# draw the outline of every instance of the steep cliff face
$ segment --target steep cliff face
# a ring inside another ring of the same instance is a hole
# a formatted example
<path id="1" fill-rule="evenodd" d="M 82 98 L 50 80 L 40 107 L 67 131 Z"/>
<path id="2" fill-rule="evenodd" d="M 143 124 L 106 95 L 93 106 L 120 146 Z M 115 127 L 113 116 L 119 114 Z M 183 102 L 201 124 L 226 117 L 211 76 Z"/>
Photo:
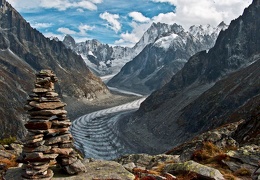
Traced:
<path id="1" fill-rule="evenodd" d="M 61 79 L 56 88 L 59 93 L 63 96 L 74 96 L 79 98 L 82 97 L 89 99 L 96 99 L 100 95 L 104 95 L 109 94 L 109 91 L 99 78 L 92 74 L 85 64 L 82 58 L 66 48 L 62 42 L 48 39 L 35 29 L 31 28 L 30 24 L 25 21 L 22 17 L 10 4 L 3 0 L 0 3 L 0 61 L 1 65 L 0 69 L 1 77 L 1 85 L 0 87 L 1 93 L 0 97 L 1 101 L 1 122 L 6 125 L 0 127 L 1 132 L 6 133 L 0 135 L 1 137 L 16 134 L 17 130 L 19 138 L 25 133 L 21 129 L 21 122 L 25 119 L 22 115 L 22 109 L 26 99 L 27 93 L 32 87 L 34 79 L 34 72 L 38 71 L 41 69 L 52 69 L 57 75 Z"/>
<path id="2" fill-rule="evenodd" d="M 139 93 L 149 94 L 153 91 L 158 89 L 170 81 L 171 77 L 182 68 L 189 58 L 197 52 L 211 48 L 214 44 L 220 30 L 225 29 L 227 25 L 219 26 L 214 28 L 209 25 L 207 26 L 193 26 L 186 32 L 181 26 L 176 24 L 170 25 L 159 23 L 152 25 L 143 36 L 138 44 L 134 48 L 138 48 L 141 44 L 149 43 L 134 59 L 126 64 L 117 75 L 112 78 L 108 83 L 108 85 L 138 92 Z"/>
<path id="3" fill-rule="evenodd" d="M 125 131 L 138 142 L 137 144 L 144 144 L 143 151 L 157 152 L 164 151 L 171 146 L 180 144 L 200 133 L 228 122 L 240 120 L 242 118 L 251 119 L 245 114 L 250 114 L 250 107 L 254 108 L 259 106 L 260 81 L 259 79 L 260 67 L 260 20 L 258 16 L 260 13 L 260 0 L 254 0 L 252 4 L 244 11 L 243 15 L 232 22 L 227 30 L 221 32 L 214 47 L 207 52 L 205 51 L 198 53 L 190 58 L 183 68 L 174 76 L 169 83 L 159 90 L 151 94 L 142 104 L 140 108 L 134 116 L 130 118 L 126 126 Z M 156 143 L 160 144 L 160 147 L 153 147 Z"/>

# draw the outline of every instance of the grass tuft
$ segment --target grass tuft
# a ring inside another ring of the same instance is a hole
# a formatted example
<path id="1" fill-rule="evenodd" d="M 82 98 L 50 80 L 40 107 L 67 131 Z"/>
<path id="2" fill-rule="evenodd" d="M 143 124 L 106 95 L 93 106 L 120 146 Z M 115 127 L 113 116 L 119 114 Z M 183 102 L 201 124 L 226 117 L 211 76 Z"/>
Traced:
<path id="1" fill-rule="evenodd" d="M 0 140 L 0 144 L 3 145 L 9 145 L 13 143 L 17 140 L 16 137 L 10 136 L 9 138 L 5 138 Z"/>

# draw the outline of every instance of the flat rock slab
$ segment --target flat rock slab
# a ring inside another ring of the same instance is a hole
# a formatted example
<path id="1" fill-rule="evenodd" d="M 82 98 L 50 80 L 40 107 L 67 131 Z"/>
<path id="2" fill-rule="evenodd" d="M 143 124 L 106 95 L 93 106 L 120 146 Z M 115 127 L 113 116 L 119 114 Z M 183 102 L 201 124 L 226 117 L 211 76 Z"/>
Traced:
<path id="1" fill-rule="evenodd" d="M 60 169 L 56 168 L 52 168 L 54 175 L 53 180 L 92 180 L 96 178 L 97 179 L 107 179 L 128 180 L 133 180 L 135 179 L 134 175 L 129 172 L 122 167 L 119 163 L 112 161 L 97 161 L 95 162 L 90 162 L 84 163 L 86 167 L 86 171 L 85 173 L 81 173 L 77 175 L 70 176 L 65 173 Z M 5 179 L 10 180 L 22 180 L 21 175 L 23 172 L 22 168 L 11 168 L 10 170 L 9 168 L 5 176 Z"/>

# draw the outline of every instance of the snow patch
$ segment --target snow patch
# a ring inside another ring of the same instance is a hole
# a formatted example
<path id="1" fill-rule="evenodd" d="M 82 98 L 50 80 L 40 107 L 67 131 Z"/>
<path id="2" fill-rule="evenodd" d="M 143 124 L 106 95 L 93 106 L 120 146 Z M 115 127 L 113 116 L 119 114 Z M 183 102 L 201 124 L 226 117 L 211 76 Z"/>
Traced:
<path id="1" fill-rule="evenodd" d="M 178 34 L 172 33 L 171 35 L 164 37 L 161 38 L 157 40 L 154 44 L 155 46 L 160 47 L 166 50 L 168 50 L 175 38 L 176 39 L 178 36 Z"/>
<path id="2" fill-rule="evenodd" d="M 93 53 L 92 51 L 88 51 L 88 55 L 92 56 L 96 58 L 97 58 Z"/>

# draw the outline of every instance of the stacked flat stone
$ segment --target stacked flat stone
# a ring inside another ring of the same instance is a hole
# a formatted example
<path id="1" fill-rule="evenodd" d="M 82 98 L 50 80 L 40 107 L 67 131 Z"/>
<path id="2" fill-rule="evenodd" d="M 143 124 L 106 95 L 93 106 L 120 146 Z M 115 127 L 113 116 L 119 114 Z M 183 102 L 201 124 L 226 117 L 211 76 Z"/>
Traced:
<path id="1" fill-rule="evenodd" d="M 76 174 L 82 171 L 84 171 L 85 167 L 77 157 L 78 155 L 73 148 L 73 141 L 72 136 L 69 131 L 70 121 L 67 117 L 67 111 L 63 108 L 67 105 L 61 101 L 54 89 L 54 84 L 57 80 L 56 75 L 50 70 L 41 70 L 36 76 L 35 88 L 33 89 L 33 93 L 29 95 L 28 101 L 25 107 L 29 115 L 29 120 L 25 125 L 28 131 L 23 151 L 24 157 L 23 161 L 25 162 L 25 173 L 22 175 L 24 179 L 51 179 L 53 176 L 53 172 L 49 168 L 50 165 L 57 163 L 69 174 Z"/>

